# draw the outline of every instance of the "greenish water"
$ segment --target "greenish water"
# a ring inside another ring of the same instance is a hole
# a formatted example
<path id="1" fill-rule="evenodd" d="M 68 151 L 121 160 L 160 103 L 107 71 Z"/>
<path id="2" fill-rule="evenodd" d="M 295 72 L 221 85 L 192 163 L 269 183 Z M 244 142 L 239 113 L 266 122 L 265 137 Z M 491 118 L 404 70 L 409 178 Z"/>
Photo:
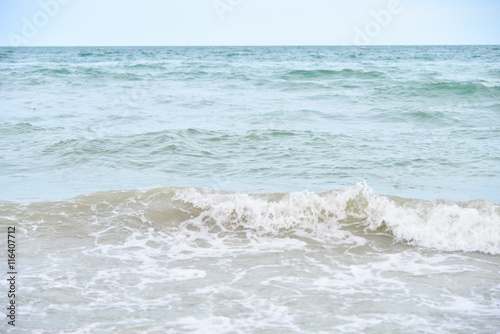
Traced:
<path id="1" fill-rule="evenodd" d="M 494 46 L 455 47 L 283 47 L 115 48 L 0 48 L 0 109 L 2 116 L 0 126 L 1 160 L 0 199 L 17 201 L 59 199 L 95 191 L 181 185 L 247 192 L 262 192 L 342 189 L 364 179 L 376 192 L 414 198 L 462 200 L 484 199 L 496 202 L 500 201 L 500 151 L 500 87 L 499 48 Z"/>

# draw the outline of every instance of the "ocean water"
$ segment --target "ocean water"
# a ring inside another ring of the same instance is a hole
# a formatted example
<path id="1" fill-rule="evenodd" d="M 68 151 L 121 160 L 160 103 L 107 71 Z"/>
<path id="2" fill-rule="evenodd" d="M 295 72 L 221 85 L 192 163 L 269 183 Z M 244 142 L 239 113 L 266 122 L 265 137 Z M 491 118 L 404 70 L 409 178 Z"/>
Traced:
<path id="1" fill-rule="evenodd" d="M 6 239 L 8 226 L 16 226 L 16 327 L 2 319 L 1 331 L 19 333 L 500 333 L 500 46 L 448 46 L 338 47 L 128 47 L 0 48 L 0 223 Z M 8 281 L 1 279 L 2 305 L 7 305 Z M 2 247 L 3 275 L 7 278 L 7 247 Z"/>

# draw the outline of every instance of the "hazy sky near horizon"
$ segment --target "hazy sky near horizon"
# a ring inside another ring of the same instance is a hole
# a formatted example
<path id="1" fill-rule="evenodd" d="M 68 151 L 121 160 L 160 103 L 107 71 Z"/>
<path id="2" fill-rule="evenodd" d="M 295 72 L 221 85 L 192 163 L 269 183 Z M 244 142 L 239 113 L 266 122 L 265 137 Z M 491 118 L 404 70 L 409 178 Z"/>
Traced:
<path id="1" fill-rule="evenodd" d="M 500 0 L 21 0 L 0 0 L 0 46 L 26 45 L 30 46 L 135 45 L 346 45 L 429 44 L 500 44 Z"/>

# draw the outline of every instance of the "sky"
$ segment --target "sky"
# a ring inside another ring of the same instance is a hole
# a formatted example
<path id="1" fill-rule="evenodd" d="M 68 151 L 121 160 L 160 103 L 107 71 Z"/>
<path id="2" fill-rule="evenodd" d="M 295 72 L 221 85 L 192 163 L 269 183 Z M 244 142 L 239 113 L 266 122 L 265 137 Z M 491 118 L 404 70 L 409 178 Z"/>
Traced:
<path id="1" fill-rule="evenodd" d="M 222 45 L 409 45 L 500 44 L 500 0 L 0 0 L 0 46 L 119 46 Z"/>

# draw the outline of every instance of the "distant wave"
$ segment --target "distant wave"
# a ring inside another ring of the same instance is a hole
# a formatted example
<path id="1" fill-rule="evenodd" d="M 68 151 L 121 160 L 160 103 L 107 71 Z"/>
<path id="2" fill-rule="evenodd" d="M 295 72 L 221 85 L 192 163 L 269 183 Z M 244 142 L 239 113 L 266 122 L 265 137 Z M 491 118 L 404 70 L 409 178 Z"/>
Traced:
<path id="1" fill-rule="evenodd" d="M 397 121 L 400 122 L 409 122 L 419 124 L 425 124 L 431 126 L 456 125 L 462 122 L 459 116 L 459 113 L 447 110 L 411 109 L 395 112 L 391 109 L 387 110 L 382 110 L 373 116 L 374 121 L 391 122 Z"/>
<path id="2" fill-rule="evenodd" d="M 289 78 L 306 78 L 310 79 L 333 78 L 365 78 L 363 79 L 372 78 L 378 78 L 384 75 L 382 72 L 367 70 L 359 70 L 347 69 L 337 70 L 317 69 L 312 70 L 296 70 L 290 71 L 284 74 L 284 77 Z"/>
<path id="3" fill-rule="evenodd" d="M 496 99 L 500 98 L 500 85 L 494 83 L 481 80 L 459 81 L 449 81 L 429 80 L 425 82 L 420 81 L 416 82 L 407 81 L 398 85 L 394 83 L 390 85 L 380 85 L 374 88 L 378 96 L 385 97 L 392 94 L 401 98 L 436 99 L 448 99 L 452 97 L 459 98 L 473 98 Z"/>
<path id="4" fill-rule="evenodd" d="M 88 79 L 102 80 L 135 81 L 144 79 L 143 75 L 111 69 L 104 69 L 100 67 L 78 65 L 80 66 L 62 67 L 41 68 L 29 70 L 25 72 L 19 73 L 19 77 L 34 78 L 33 80 L 41 80 L 44 82 L 53 79 L 57 80 L 63 78 L 75 80 Z"/>
<path id="5" fill-rule="evenodd" d="M 500 97 L 500 86 L 490 85 L 482 81 L 473 81 L 457 82 L 452 81 L 448 82 L 437 82 L 429 83 L 423 86 L 419 90 L 431 92 L 435 94 L 441 94 L 439 93 L 448 94 L 462 95 L 481 94 L 495 94 Z"/>

